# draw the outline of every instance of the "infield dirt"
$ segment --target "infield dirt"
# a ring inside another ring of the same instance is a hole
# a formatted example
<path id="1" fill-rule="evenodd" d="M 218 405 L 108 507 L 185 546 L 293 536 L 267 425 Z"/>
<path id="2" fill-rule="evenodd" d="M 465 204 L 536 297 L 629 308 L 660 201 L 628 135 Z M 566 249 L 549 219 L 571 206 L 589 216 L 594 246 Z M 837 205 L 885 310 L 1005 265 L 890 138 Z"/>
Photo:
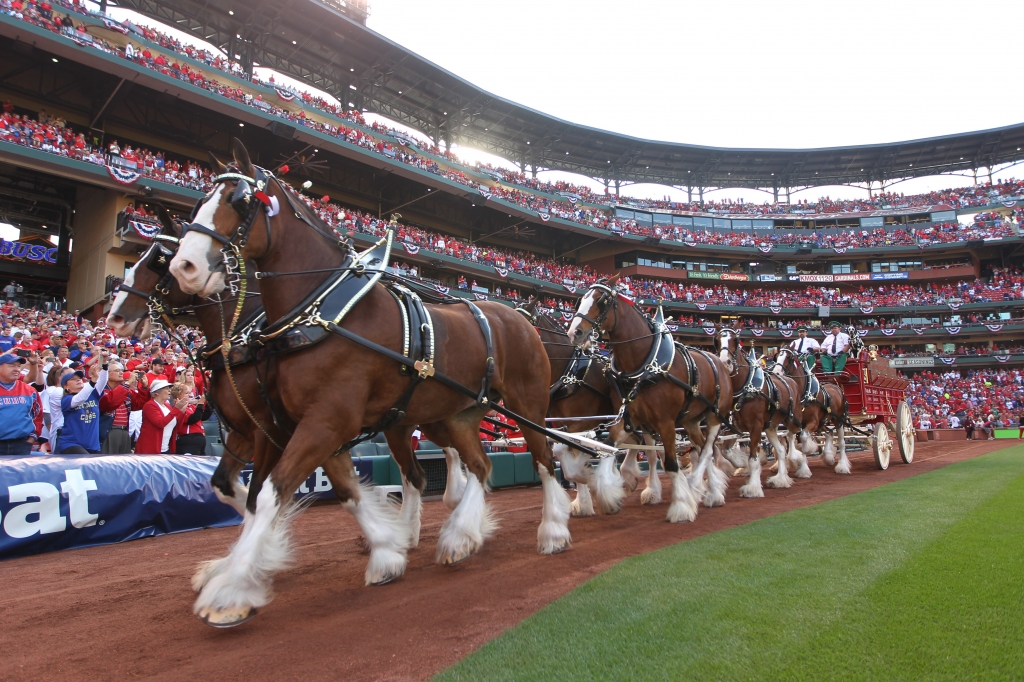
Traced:
<path id="1" fill-rule="evenodd" d="M 223 555 L 238 533 L 238 528 L 214 529 L 0 562 L 0 680 L 159 678 L 229 680 L 420 680 L 454 663 L 490 639 L 623 558 L 786 511 L 855 493 L 1012 445 L 1013 441 L 918 443 L 915 464 L 893 463 L 886 472 L 877 470 L 869 453 L 853 455 L 853 476 L 839 476 L 812 457 L 813 479 L 799 480 L 788 490 L 766 489 L 766 499 L 749 500 L 738 498 L 739 478 L 731 481 L 725 508 L 702 509 L 694 524 L 670 524 L 665 521 L 666 504 L 641 507 L 638 490 L 629 496 L 621 514 L 570 520 L 573 548 L 559 556 L 538 556 L 535 546 L 541 499 L 540 488 L 503 490 L 489 496 L 501 527 L 478 555 L 451 569 L 432 563 L 438 530 L 448 512 L 439 501 L 425 503 L 420 547 L 411 551 L 405 577 L 384 587 L 365 588 L 362 578 L 367 559 L 355 521 L 337 505 L 325 504 L 306 511 L 295 524 L 296 567 L 277 577 L 277 598 L 251 622 L 234 630 L 216 631 L 192 617 L 189 579 L 199 561 Z"/>

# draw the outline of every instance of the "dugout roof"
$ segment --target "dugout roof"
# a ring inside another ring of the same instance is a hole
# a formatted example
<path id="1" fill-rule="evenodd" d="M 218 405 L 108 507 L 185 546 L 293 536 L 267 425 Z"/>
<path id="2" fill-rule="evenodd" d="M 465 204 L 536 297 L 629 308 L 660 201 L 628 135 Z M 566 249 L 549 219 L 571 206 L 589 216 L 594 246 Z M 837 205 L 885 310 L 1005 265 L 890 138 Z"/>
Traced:
<path id="1" fill-rule="evenodd" d="M 683 187 L 729 187 L 786 188 L 894 180 L 988 167 L 1024 158 L 1024 124 L 989 130 L 885 144 L 796 150 L 723 148 L 647 140 L 571 123 L 493 95 L 365 27 L 366 0 L 119 0 L 118 4 L 195 35 L 236 54 L 311 84 L 344 101 L 403 123 L 432 137 L 472 146 L 525 165 L 571 172 L 622 183 L 647 182 Z"/>

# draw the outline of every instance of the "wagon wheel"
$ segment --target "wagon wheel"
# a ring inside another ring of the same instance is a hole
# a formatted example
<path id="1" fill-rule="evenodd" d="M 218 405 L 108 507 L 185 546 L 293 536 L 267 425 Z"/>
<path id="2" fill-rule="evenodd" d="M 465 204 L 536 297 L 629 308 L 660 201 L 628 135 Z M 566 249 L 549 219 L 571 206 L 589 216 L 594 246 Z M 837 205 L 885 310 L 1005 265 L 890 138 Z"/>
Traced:
<path id="1" fill-rule="evenodd" d="M 889 464 L 891 448 L 893 444 L 885 424 L 881 422 L 877 422 L 874 427 L 873 450 L 875 461 L 880 470 L 886 470 Z"/>
<path id="2" fill-rule="evenodd" d="M 899 449 L 902 461 L 908 464 L 913 462 L 916 434 L 909 406 L 904 400 L 897 405 L 895 434 Z"/>

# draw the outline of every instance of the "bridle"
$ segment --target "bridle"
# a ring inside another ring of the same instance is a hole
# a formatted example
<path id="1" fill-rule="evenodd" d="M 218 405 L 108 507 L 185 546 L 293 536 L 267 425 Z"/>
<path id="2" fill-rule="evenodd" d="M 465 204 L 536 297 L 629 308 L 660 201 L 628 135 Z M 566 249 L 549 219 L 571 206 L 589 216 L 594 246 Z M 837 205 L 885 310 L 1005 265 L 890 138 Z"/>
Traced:
<path id="1" fill-rule="evenodd" d="M 730 377 L 735 377 L 739 371 L 739 363 L 738 359 L 739 349 L 739 333 L 730 328 L 722 328 L 718 333 L 716 338 L 720 346 L 720 350 L 725 350 L 728 352 L 733 369 L 730 373 Z M 737 342 L 737 350 L 733 351 L 730 347 L 729 341 L 734 338 Z"/>
<path id="2" fill-rule="evenodd" d="M 613 331 L 618 321 L 618 316 L 616 316 L 616 323 L 612 328 L 607 330 L 603 328 L 604 323 L 610 311 L 617 307 L 618 295 L 613 289 L 602 283 L 594 283 L 588 289 L 589 293 L 598 291 L 602 292 L 601 296 L 594 301 L 594 305 L 598 308 L 599 314 L 594 318 L 581 314 L 578 310 L 574 315 L 574 319 L 579 318 L 588 322 L 592 325 L 592 328 L 597 335 L 602 336 Z"/>
<path id="3" fill-rule="evenodd" d="M 177 309 L 172 308 L 168 310 L 162 297 L 169 294 L 173 276 L 169 270 L 170 262 L 176 252 L 165 246 L 164 242 L 178 246 L 179 238 L 167 235 L 157 235 L 152 238 L 154 243 L 149 250 L 149 254 L 146 259 L 145 267 L 156 274 L 160 275 L 160 279 L 152 292 L 145 292 L 123 283 L 119 284 L 114 291 L 114 295 L 121 292 L 143 298 L 146 302 L 150 319 L 155 323 L 161 322 L 168 313 L 177 315 Z"/>

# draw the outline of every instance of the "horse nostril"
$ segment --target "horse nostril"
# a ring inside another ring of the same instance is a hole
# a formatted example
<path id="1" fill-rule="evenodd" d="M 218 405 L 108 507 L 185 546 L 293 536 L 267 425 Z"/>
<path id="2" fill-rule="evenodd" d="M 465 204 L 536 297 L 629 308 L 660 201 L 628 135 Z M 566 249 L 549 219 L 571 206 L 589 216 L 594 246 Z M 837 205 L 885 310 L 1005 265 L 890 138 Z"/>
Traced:
<path id="1" fill-rule="evenodd" d="M 180 260 L 179 263 L 180 270 L 187 275 L 194 273 L 196 270 L 196 266 L 188 260 Z"/>
<path id="2" fill-rule="evenodd" d="M 108 318 L 108 323 L 112 325 L 121 326 L 124 322 L 124 318 L 120 315 L 113 315 Z"/>

